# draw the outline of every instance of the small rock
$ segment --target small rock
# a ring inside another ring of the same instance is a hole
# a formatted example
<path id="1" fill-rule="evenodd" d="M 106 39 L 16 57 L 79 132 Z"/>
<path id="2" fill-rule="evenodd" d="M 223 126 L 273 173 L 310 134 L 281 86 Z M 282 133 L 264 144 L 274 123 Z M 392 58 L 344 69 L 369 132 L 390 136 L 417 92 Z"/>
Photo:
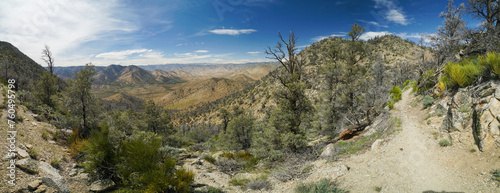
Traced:
<path id="1" fill-rule="evenodd" d="M 16 162 L 15 165 L 24 170 L 30 173 L 34 174 L 38 174 L 39 170 L 37 161 L 33 160 L 29 158 L 25 158 L 27 159 L 22 159 Z"/>
<path id="2" fill-rule="evenodd" d="M 47 191 L 48 187 L 45 185 L 40 185 L 35 191 L 35 193 L 43 193 Z"/>
<path id="3" fill-rule="evenodd" d="M 481 172 L 481 175 L 486 175 L 486 172 Z"/>
<path id="4" fill-rule="evenodd" d="M 381 144 L 383 141 L 382 139 L 378 139 L 372 144 L 371 149 L 371 151 L 378 152 L 378 148 L 379 149 Z"/>
<path id="5" fill-rule="evenodd" d="M 116 184 L 111 180 L 107 179 L 103 180 L 100 180 L 96 181 L 91 184 L 90 191 L 97 192 L 104 192 L 104 191 L 112 189 Z"/>
<path id="6" fill-rule="evenodd" d="M 38 125 L 36 122 L 31 122 L 31 125 L 34 127 Z"/>
<path id="7" fill-rule="evenodd" d="M 80 173 L 78 174 L 74 177 L 71 179 L 78 181 L 87 183 L 87 181 L 88 183 L 90 179 L 88 173 Z"/>
<path id="8" fill-rule="evenodd" d="M 52 140 L 48 140 L 49 143 L 53 144 L 57 143 L 56 142 Z"/>
<path id="9" fill-rule="evenodd" d="M 26 144 L 27 149 L 32 149 L 33 147 L 34 146 L 30 144 Z"/>
<path id="10" fill-rule="evenodd" d="M 28 188 L 31 190 L 35 190 L 36 189 L 41 185 L 42 181 L 43 180 L 38 179 L 28 184 Z"/>
<path id="11" fill-rule="evenodd" d="M 17 154 L 20 159 L 29 158 L 30 156 L 27 152 L 26 150 L 19 148 L 17 148 Z"/>
<path id="12" fill-rule="evenodd" d="M 207 186 L 209 185 L 197 182 L 193 182 L 191 185 L 191 187 L 196 188 L 205 187 L 203 186 Z"/>
<path id="13" fill-rule="evenodd" d="M 69 176 L 72 177 L 76 176 L 78 174 L 78 170 L 76 169 L 71 169 L 70 173 L 69 171 Z"/>

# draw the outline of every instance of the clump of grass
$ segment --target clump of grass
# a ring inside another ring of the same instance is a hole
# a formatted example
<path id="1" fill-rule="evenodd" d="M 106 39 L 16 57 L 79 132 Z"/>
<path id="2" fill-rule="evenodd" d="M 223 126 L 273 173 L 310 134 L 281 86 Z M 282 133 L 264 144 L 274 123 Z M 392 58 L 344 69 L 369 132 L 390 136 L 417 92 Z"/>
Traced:
<path id="1" fill-rule="evenodd" d="M 470 151 L 472 153 L 473 153 L 477 151 L 475 148 L 471 148 Z"/>
<path id="2" fill-rule="evenodd" d="M 382 188 L 383 187 L 376 186 L 378 187 L 374 187 L 374 191 L 379 192 L 381 192 Z"/>
<path id="3" fill-rule="evenodd" d="M 445 139 L 441 139 L 443 140 L 439 141 L 439 145 L 443 147 L 450 146 L 453 144 L 449 141 Z"/>
<path id="4" fill-rule="evenodd" d="M 27 151 L 31 158 L 35 159 L 36 160 L 37 159 L 39 154 L 38 153 L 34 148 L 32 148 Z"/>
<path id="5" fill-rule="evenodd" d="M 431 134 L 433 135 L 435 140 L 437 140 L 438 136 L 438 132 L 435 131 Z"/>
<path id="6" fill-rule="evenodd" d="M 44 140 L 48 140 L 49 138 L 49 133 L 45 130 L 43 130 L 42 133 L 42 137 Z"/>
<path id="7" fill-rule="evenodd" d="M 52 166 L 57 169 L 60 169 L 61 167 L 59 159 L 55 158 L 51 161 L 50 165 L 51 163 L 51 167 Z"/>
<path id="8" fill-rule="evenodd" d="M 500 182 L 500 170 L 498 169 L 491 171 L 492 176 L 492 180 L 499 182 Z"/>
<path id="9" fill-rule="evenodd" d="M 431 123 L 431 120 L 427 120 L 426 123 L 428 125 L 432 124 Z"/>
<path id="10" fill-rule="evenodd" d="M 320 182 L 314 183 L 304 184 L 300 184 L 295 187 L 295 193 L 344 193 L 347 191 L 338 188 L 336 187 L 337 185 L 333 182 L 328 179 L 324 178 L 325 179 L 320 180 Z"/>
<path id="11" fill-rule="evenodd" d="M 367 137 L 362 138 L 356 141 L 347 141 L 339 142 L 335 144 L 336 148 L 340 151 L 338 153 L 342 155 L 343 154 L 354 154 L 363 149 L 367 144 L 375 139 L 380 138 L 380 136 L 383 134 L 380 132 L 375 132 L 375 133 Z"/>
<path id="12" fill-rule="evenodd" d="M 390 124 L 396 127 L 401 127 L 402 123 L 402 120 L 401 119 L 397 117 L 394 117 L 390 119 Z"/>
<path id="13" fill-rule="evenodd" d="M 424 120 L 428 120 L 432 115 L 428 114 Z"/>
<path id="14" fill-rule="evenodd" d="M 220 188 L 213 187 L 209 186 L 207 189 L 207 193 L 224 193 L 224 191 Z"/>
<path id="15" fill-rule="evenodd" d="M 238 178 L 234 178 L 230 180 L 229 183 L 234 186 L 239 186 L 243 189 L 245 189 L 246 182 L 247 183 L 251 181 L 251 180 L 246 178 L 236 179 Z"/>
<path id="16" fill-rule="evenodd" d="M 442 116 L 442 113 L 438 113 L 437 116 L 440 117 Z"/>
<path id="17" fill-rule="evenodd" d="M 210 163 L 215 164 L 216 163 L 216 159 L 209 155 L 205 155 L 203 156 L 203 160 L 204 160 Z"/>

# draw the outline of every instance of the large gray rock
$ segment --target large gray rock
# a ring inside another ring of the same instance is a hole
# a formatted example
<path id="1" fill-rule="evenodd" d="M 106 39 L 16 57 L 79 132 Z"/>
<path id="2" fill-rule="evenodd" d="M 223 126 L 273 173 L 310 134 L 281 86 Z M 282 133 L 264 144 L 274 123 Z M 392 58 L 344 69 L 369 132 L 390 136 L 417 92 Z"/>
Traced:
<path id="1" fill-rule="evenodd" d="M 97 192 L 103 192 L 111 189 L 115 187 L 116 184 L 111 180 L 107 179 L 103 180 L 100 180 L 96 181 L 91 184 L 90 191 Z"/>
<path id="2" fill-rule="evenodd" d="M 39 172 L 38 164 L 37 161 L 34 160 L 29 158 L 25 158 L 27 159 L 23 159 L 16 161 L 15 165 L 21 169 L 27 172 L 34 174 L 38 174 Z"/>
<path id="3" fill-rule="evenodd" d="M 40 172 L 46 176 L 42 177 L 42 181 L 46 184 L 52 187 L 57 189 L 60 193 L 69 193 L 70 189 L 67 182 L 65 178 L 59 174 L 58 170 L 53 167 L 49 164 L 45 162 L 40 162 Z"/>

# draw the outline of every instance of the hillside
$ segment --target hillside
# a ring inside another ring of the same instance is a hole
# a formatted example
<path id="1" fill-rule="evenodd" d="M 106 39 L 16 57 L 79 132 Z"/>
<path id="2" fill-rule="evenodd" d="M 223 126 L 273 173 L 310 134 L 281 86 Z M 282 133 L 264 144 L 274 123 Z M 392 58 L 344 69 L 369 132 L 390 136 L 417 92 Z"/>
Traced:
<path id="1" fill-rule="evenodd" d="M 0 41 L 0 77 L 5 80 L 10 79 L 15 79 L 20 87 L 26 89 L 32 89 L 42 75 L 45 69 L 23 53 L 18 49 L 11 44 L 7 42 Z"/>
<path id="2" fill-rule="evenodd" d="M 374 53 L 361 63 L 367 64 L 369 69 L 373 68 L 373 64 L 378 60 L 376 55 L 382 55 L 382 59 L 387 68 L 386 72 L 388 81 L 392 84 L 401 84 L 406 80 L 411 79 L 417 76 L 417 66 L 421 58 L 421 54 L 424 53 L 425 61 L 430 61 L 433 59 L 431 51 L 427 48 L 422 48 L 414 43 L 396 36 L 391 35 L 387 35 L 367 41 L 367 44 Z M 194 107 L 190 109 L 192 110 L 176 116 L 182 117 L 207 113 L 206 116 L 191 117 L 193 121 L 199 123 L 206 123 L 217 124 L 221 122 L 216 116 L 216 110 L 220 108 L 232 109 L 233 106 L 239 106 L 245 109 L 249 109 L 256 117 L 260 119 L 265 117 L 268 107 L 273 106 L 277 103 L 272 96 L 274 91 L 278 90 L 278 83 L 273 76 L 268 75 L 244 91 L 217 101 L 212 104 Z M 319 108 L 321 100 L 324 96 L 321 94 L 327 87 L 323 68 L 328 65 L 328 55 L 331 51 L 333 45 L 341 47 L 345 46 L 347 40 L 336 37 L 330 37 L 322 40 L 309 46 L 300 52 L 298 56 L 304 59 L 305 63 L 303 70 L 303 81 L 307 84 L 306 94 L 311 102 Z"/>

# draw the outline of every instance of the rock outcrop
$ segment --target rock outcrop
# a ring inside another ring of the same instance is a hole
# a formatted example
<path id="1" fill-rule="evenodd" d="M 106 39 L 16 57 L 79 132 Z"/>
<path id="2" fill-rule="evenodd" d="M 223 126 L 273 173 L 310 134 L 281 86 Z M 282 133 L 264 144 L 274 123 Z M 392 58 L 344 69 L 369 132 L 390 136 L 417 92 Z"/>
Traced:
<path id="1" fill-rule="evenodd" d="M 486 151 L 492 148 L 500 147 L 500 82 L 496 81 L 489 81 L 470 88 L 466 88 L 460 89 L 452 96 L 447 97 L 437 104 L 437 112 L 442 113 L 445 117 L 441 126 L 440 131 L 449 134 L 453 141 L 453 136 L 458 136 L 453 133 L 462 131 L 467 132 L 472 131 L 475 143 L 480 151 Z"/>

